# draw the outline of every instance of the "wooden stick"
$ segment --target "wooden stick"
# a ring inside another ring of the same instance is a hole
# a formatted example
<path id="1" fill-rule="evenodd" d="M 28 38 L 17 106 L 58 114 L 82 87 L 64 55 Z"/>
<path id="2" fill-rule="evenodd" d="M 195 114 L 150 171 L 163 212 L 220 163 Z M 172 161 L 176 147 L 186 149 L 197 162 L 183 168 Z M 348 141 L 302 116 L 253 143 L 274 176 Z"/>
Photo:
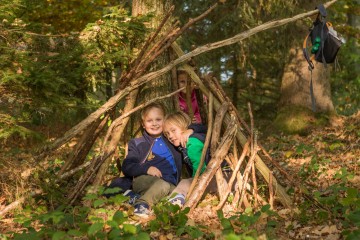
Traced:
<path id="1" fill-rule="evenodd" d="M 152 41 L 157 37 L 161 30 L 172 14 L 175 8 L 176 7 L 172 6 L 171 7 L 167 13 L 164 17 L 162 21 L 155 31 L 147 40 L 142 48 L 141 52 L 139 54 L 134 62 L 130 64 L 131 68 L 133 68 L 139 64 L 141 60 L 149 46 Z"/>
<path id="2" fill-rule="evenodd" d="M 252 167 L 256 167 L 254 165 L 255 158 L 257 153 L 257 146 L 254 147 L 254 152 L 252 152 L 252 154 L 245 169 L 243 176 L 244 176 L 243 179 L 242 185 L 240 191 L 240 201 L 238 205 L 240 206 L 243 200 L 244 195 L 246 191 L 246 184 L 248 181 L 248 180 L 250 173 Z M 256 146 L 256 136 L 253 138 L 255 139 L 254 143 Z"/>
<path id="3" fill-rule="evenodd" d="M 25 201 L 28 196 L 22 196 L 17 200 L 8 205 L 3 209 L 0 212 L 0 216 L 3 216 L 8 212 L 16 208 Z M 55 182 L 57 182 L 68 177 L 85 168 L 90 165 L 91 161 L 89 161 L 79 166 L 71 170 L 71 171 L 65 173 L 58 178 Z M 41 194 L 44 192 L 40 189 L 38 189 L 31 192 L 30 191 L 29 197 L 33 197 Z"/>
<path id="4" fill-rule="evenodd" d="M 218 6 L 218 3 L 216 3 L 213 5 L 207 10 L 203 13 L 197 17 L 189 20 L 181 29 L 179 29 L 175 35 L 170 39 L 169 40 L 166 45 L 164 45 L 162 49 L 159 50 L 165 49 L 169 48 L 174 41 L 186 30 L 195 23 L 203 19 L 210 13 Z"/>
<path id="5" fill-rule="evenodd" d="M 78 183 L 75 187 L 72 193 L 70 194 L 69 199 L 68 205 L 72 205 L 88 184 L 88 183 L 96 173 L 106 159 L 114 153 L 114 151 L 107 153 L 106 155 L 104 154 L 100 156 L 94 158 L 94 160 L 93 160 L 95 164 L 92 165 L 95 167 L 91 167 L 91 164 L 87 172 L 86 176 L 83 181 L 79 182 Z"/>
<path id="6" fill-rule="evenodd" d="M 224 102 L 222 106 L 219 109 L 216 115 L 215 121 L 213 126 L 214 130 L 212 138 L 210 150 L 211 154 L 213 156 L 218 145 L 218 140 L 220 140 L 220 137 L 221 127 L 223 123 L 223 120 L 228 109 L 229 105 L 227 102 Z M 221 167 L 216 172 L 215 176 L 216 178 L 217 190 L 220 200 L 223 200 L 224 195 L 227 188 L 227 183 L 225 179 L 224 178 Z"/>
<path id="7" fill-rule="evenodd" d="M 211 143 L 210 151 L 212 155 L 215 154 L 215 150 L 216 150 L 218 146 L 218 142 L 220 139 L 221 127 L 223 123 L 223 120 L 228 109 L 229 105 L 227 102 L 224 102 L 218 110 L 216 116 L 216 118 L 214 122 L 214 130 Z"/>
<path id="8" fill-rule="evenodd" d="M 222 199 L 216 208 L 216 210 L 218 210 L 222 208 L 227 199 L 227 198 L 231 191 L 233 184 L 238 173 L 240 169 L 241 165 L 247 154 L 249 149 L 249 142 L 247 142 L 244 147 L 243 150 L 243 151 L 237 163 L 235 168 L 229 181 L 227 190 L 226 190 L 224 198 Z"/>
<path id="9" fill-rule="evenodd" d="M 251 127 L 251 131 L 250 135 L 251 139 L 251 154 L 253 155 L 255 150 L 255 146 L 254 141 L 255 143 L 254 135 L 255 137 L 254 130 L 254 121 L 251 106 L 250 102 L 248 102 L 248 108 L 250 119 Z M 256 175 L 255 170 L 255 166 L 254 166 L 250 169 L 252 169 L 252 174 L 253 190 L 254 202 L 254 206 L 257 207 L 258 199 L 258 193 Z"/>
<path id="10" fill-rule="evenodd" d="M 201 170 L 204 164 L 207 150 L 208 149 L 211 138 L 213 126 L 213 96 L 210 92 L 209 97 L 209 111 L 208 116 L 209 122 L 204 145 L 201 156 L 201 160 L 198 168 L 190 187 L 187 195 L 187 199 L 188 199 L 192 192 L 198 180 L 200 173 Z"/>
<path id="11" fill-rule="evenodd" d="M 271 170 L 269 173 L 269 200 L 270 208 L 273 209 L 274 199 L 273 183 L 273 175 Z"/>
<path id="12" fill-rule="evenodd" d="M 0 216 L 4 216 L 7 212 L 16 208 L 22 204 L 25 200 L 27 196 L 24 196 L 22 197 L 8 205 L 3 209 L 0 212 Z M 29 196 L 32 197 L 42 193 L 42 191 L 43 190 L 40 189 L 30 192 Z"/>
<path id="13" fill-rule="evenodd" d="M 200 177 L 199 181 L 194 190 L 193 193 L 183 207 L 190 207 L 191 211 L 195 207 L 200 200 L 206 188 L 213 177 L 216 171 L 219 167 L 223 159 L 226 155 L 230 147 L 236 133 L 237 129 L 235 125 L 235 120 L 233 116 L 231 123 L 228 126 L 225 132 L 221 142 L 219 146 L 214 155 L 210 161 L 204 173 Z"/>

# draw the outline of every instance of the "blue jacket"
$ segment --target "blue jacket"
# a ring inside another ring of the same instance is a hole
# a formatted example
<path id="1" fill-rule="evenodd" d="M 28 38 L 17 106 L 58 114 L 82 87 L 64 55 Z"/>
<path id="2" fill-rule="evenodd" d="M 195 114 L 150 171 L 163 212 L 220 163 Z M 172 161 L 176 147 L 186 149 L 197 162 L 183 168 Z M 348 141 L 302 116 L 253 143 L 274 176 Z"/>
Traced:
<path id="1" fill-rule="evenodd" d="M 173 169 L 169 162 L 164 158 L 156 154 L 151 151 L 153 143 L 156 139 L 152 137 L 146 132 L 144 132 L 142 137 L 131 139 L 128 145 L 128 154 L 124 160 L 122 166 L 122 170 L 125 176 L 130 177 L 136 177 L 142 175 L 147 175 L 147 172 L 150 167 L 153 166 L 159 169 L 162 174 L 162 179 L 175 185 L 177 185 L 180 180 L 181 175 L 182 163 L 182 157 L 180 152 L 162 135 L 164 141 L 171 153 L 173 157 L 177 171 L 176 178 L 176 182 L 174 182 L 172 174 Z"/>

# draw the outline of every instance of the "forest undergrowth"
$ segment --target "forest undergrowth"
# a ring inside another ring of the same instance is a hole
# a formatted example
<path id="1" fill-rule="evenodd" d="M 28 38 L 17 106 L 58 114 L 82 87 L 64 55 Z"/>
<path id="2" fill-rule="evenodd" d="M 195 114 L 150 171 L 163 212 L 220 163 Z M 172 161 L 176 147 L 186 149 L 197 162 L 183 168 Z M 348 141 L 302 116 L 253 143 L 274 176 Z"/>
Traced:
<path id="1" fill-rule="evenodd" d="M 182 210 L 177 206 L 169 206 L 166 201 L 162 202 L 153 209 L 155 215 L 146 221 L 133 217 L 133 207 L 125 203 L 127 198 L 121 195 L 107 199 L 101 196 L 103 188 L 94 193 L 88 194 L 81 201 L 70 207 L 60 204 L 66 200 L 67 189 L 59 187 L 61 182 L 55 182 L 54 174 L 59 170 L 64 158 L 71 146 L 59 153 L 58 157 L 41 171 L 35 169 L 31 150 L 26 150 L 25 145 L 14 148 L 8 142 L 6 151 L 1 151 L 0 178 L 0 211 L 27 192 L 40 188 L 43 194 L 26 201 L 21 208 L 0 218 L 0 239 L 134 239 L 192 239 L 196 238 L 213 239 L 360 239 L 360 173 L 360 112 L 349 117 L 339 116 L 333 119 L 328 126 L 315 128 L 306 136 L 273 133 L 259 140 L 269 153 L 282 167 L 291 179 L 278 172 L 270 161 L 266 162 L 282 185 L 286 187 L 294 202 L 294 209 L 283 208 L 277 201 L 273 209 L 268 205 L 244 209 L 240 212 L 235 211 L 228 203 L 221 212 L 213 210 L 220 200 L 214 195 L 208 194 L 194 211 L 188 214 L 188 209 Z M 266 200 L 268 193 L 263 191 L 263 195 Z M 262 188 L 261 181 L 259 187 L 260 193 Z"/>

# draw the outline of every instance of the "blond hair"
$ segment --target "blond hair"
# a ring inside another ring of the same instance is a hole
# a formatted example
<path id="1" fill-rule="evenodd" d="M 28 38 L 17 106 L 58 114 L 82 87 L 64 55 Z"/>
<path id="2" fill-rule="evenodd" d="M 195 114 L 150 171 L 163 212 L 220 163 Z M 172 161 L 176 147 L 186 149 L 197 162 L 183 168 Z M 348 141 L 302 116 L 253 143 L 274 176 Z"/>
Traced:
<path id="1" fill-rule="evenodd" d="M 148 113 L 151 109 L 156 108 L 160 109 L 163 113 L 164 116 L 166 114 L 166 110 L 164 105 L 162 103 L 158 102 L 154 102 L 152 103 L 151 103 L 142 109 L 140 116 L 141 115 L 142 122 L 144 122 L 144 119 Z"/>
<path id="2" fill-rule="evenodd" d="M 176 112 L 167 115 L 164 120 L 164 125 L 168 124 L 172 124 L 179 127 L 180 129 L 185 130 L 186 130 L 191 123 L 191 120 L 189 116 L 183 112 Z"/>

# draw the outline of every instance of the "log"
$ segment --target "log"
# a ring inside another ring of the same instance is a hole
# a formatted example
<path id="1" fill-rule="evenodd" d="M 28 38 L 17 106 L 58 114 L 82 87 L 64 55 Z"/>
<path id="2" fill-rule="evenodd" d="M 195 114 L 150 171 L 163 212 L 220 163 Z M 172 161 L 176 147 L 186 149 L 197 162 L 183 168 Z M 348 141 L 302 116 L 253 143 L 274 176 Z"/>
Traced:
<path id="1" fill-rule="evenodd" d="M 214 155 L 210 161 L 204 173 L 200 176 L 199 181 L 195 188 L 193 192 L 186 203 L 185 203 L 184 207 L 189 207 L 192 211 L 200 200 L 209 183 L 215 174 L 221 163 L 228 152 L 233 140 L 237 130 L 234 119 L 233 117 L 225 132 L 221 142 L 219 146 Z"/>
<path id="2" fill-rule="evenodd" d="M 231 177 L 228 184 L 228 187 L 224 195 L 224 197 L 220 202 L 216 208 L 216 210 L 218 210 L 222 208 L 227 199 L 227 198 L 231 191 L 231 189 L 236 178 L 240 170 L 241 165 L 245 157 L 248 152 L 249 148 L 249 142 L 247 142 L 244 147 L 243 150 L 243 151 L 234 169 Z"/>
<path id="3" fill-rule="evenodd" d="M 214 155 L 220 139 L 221 125 L 222 127 L 223 120 L 228 109 L 230 105 L 228 102 L 224 102 L 218 111 L 215 118 L 214 127 L 213 125 L 214 130 L 211 142 L 211 146 L 210 149 L 211 155 Z M 217 185 L 217 189 L 220 200 L 223 200 L 227 187 L 228 189 L 228 184 L 224 178 L 221 167 L 216 172 L 215 176 Z"/>

